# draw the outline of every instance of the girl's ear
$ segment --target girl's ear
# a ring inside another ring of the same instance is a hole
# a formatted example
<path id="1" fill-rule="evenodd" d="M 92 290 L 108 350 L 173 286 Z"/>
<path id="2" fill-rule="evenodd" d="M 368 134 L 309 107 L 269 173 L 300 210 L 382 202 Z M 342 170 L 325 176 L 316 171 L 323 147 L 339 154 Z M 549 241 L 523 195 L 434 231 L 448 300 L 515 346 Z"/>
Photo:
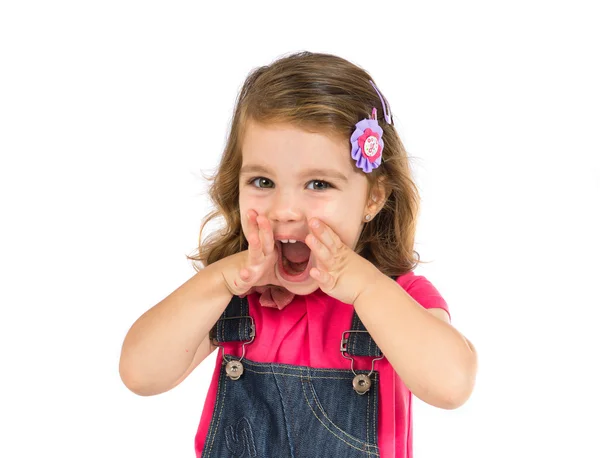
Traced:
<path id="1" fill-rule="evenodd" d="M 371 191 L 366 204 L 365 213 L 371 215 L 371 219 L 379 212 L 384 205 L 388 195 L 385 179 L 383 176 L 378 178 L 377 182 L 372 185 Z"/>

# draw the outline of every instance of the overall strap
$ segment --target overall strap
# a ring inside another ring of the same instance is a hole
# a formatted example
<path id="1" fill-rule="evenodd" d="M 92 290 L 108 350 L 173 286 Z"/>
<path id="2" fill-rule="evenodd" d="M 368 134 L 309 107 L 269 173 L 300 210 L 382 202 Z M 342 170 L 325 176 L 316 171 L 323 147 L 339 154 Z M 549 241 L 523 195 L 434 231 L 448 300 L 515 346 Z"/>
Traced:
<path id="1" fill-rule="evenodd" d="M 368 332 L 355 311 L 353 311 L 352 325 L 350 330 L 345 332 L 344 334 L 349 333 L 347 340 L 343 338 L 343 343 L 346 343 L 345 350 L 347 354 L 354 356 L 370 356 L 377 357 L 382 356 L 382 353 Z"/>
<path id="2" fill-rule="evenodd" d="M 249 305 L 247 300 L 247 296 L 243 298 L 234 295 L 222 315 L 217 321 L 209 333 L 209 337 L 213 342 L 248 341 L 253 338 L 255 331 L 253 319 L 249 315 Z"/>
<path id="3" fill-rule="evenodd" d="M 354 309 L 353 315 L 351 329 L 345 332 L 342 338 L 341 348 L 350 355 L 359 356 L 369 356 L 378 357 L 382 356 L 382 353 L 366 329 L 364 325 Z M 395 280 L 396 279 L 393 275 L 389 277 Z M 346 340 L 345 336 L 347 332 L 349 335 Z"/>

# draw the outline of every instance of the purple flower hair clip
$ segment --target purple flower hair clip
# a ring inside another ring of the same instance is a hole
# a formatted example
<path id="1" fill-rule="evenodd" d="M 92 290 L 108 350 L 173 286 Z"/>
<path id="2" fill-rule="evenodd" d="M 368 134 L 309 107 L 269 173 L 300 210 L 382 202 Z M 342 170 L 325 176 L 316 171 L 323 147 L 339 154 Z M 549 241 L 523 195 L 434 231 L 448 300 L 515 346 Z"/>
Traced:
<path id="1" fill-rule="evenodd" d="M 383 130 L 379 125 L 377 119 L 377 110 L 374 106 L 372 110 L 371 118 L 366 118 L 356 123 L 354 131 L 350 139 L 352 147 L 351 156 L 356 162 L 357 167 L 361 168 L 365 173 L 369 173 L 380 165 L 382 161 L 382 155 L 384 144 L 382 137 L 383 135 Z M 380 98 L 384 111 L 384 115 L 385 119 L 388 124 L 393 124 L 391 113 L 388 114 L 389 108 L 386 110 L 386 102 L 377 89 L 374 83 L 370 81 Z"/>
<path id="2" fill-rule="evenodd" d="M 382 138 L 383 130 L 378 124 L 376 117 L 377 109 L 373 108 L 371 119 L 364 119 L 357 123 L 354 131 L 350 139 L 352 146 L 351 156 L 356 162 L 357 167 L 361 168 L 365 173 L 369 173 L 381 164 L 382 152 L 384 145 Z"/>

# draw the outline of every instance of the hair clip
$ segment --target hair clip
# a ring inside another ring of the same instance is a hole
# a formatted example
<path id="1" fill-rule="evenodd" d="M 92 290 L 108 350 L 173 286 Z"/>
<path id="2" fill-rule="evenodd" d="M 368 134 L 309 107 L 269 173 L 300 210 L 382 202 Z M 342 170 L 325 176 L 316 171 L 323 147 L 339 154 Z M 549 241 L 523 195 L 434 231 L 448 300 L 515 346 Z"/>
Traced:
<path id="1" fill-rule="evenodd" d="M 384 145 L 382 138 L 383 130 L 379 125 L 377 121 L 377 110 L 373 107 L 371 118 L 364 119 L 355 124 L 355 129 L 350 140 L 352 145 L 351 156 L 356 162 L 357 167 L 361 168 L 365 173 L 369 173 L 380 165 L 382 160 L 382 153 Z"/>
<path id="2" fill-rule="evenodd" d="M 352 146 L 351 154 L 356 163 L 357 167 L 361 168 L 365 173 L 369 173 L 380 165 L 383 160 L 382 153 L 384 147 L 384 143 L 382 138 L 383 130 L 379 125 L 377 121 L 377 109 L 373 106 L 371 117 L 362 120 L 355 124 L 355 129 L 350 139 Z M 383 108 L 385 121 L 389 124 L 393 126 L 393 117 L 387 101 L 379 91 L 372 80 L 369 81 L 379 96 Z"/>
<path id="3" fill-rule="evenodd" d="M 376 86 L 372 80 L 369 81 L 377 93 L 380 99 L 383 109 L 384 113 L 384 117 L 387 123 L 391 125 L 395 124 L 394 123 L 393 120 L 393 116 L 391 112 L 391 110 L 387 101 L 382 95 L 379 91 Z M 387 105 L 387 110 L 386 108 Z"/>

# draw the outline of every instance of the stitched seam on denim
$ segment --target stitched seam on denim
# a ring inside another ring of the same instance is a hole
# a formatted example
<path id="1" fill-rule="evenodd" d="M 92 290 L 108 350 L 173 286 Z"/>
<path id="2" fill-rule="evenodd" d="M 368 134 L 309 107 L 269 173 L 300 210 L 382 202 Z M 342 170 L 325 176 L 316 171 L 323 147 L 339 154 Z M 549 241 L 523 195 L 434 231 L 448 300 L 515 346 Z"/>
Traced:
<path id="1" fill-rule="evenodd" d="M 333 380 L 346 380 L 350 382 L 351 382 L 352 378 L 346 377 L 334 377 L 316 376 L 312 377 L 311 375 L 311 378 L 315 378 Z M 279 375 L 293 377 L 297 378 L 301 378 L 304 376 L 301 374 L 289 374 L 276 372 L 272 372 L 274 374 Z M 251 369 L 245 367 L 244 370 L 258 374 L 267 374 L 272 373 L 270 372 L 265 372 L 255 371 Z"/>
<path id="2" fill-rule="evenodd" d="M 218 321 L 217 324 L 217 338 L 219 342 L 223 342 L 224 340 L 223 336 L 222 335 L 222 330 L 223 321 Z M 225 314 L 225 312 L 224 312 L 222 316 L 226 315 Z"/>
<path id="3" fill-rule="evenodd" d="M 373 403 L 372 412 L 373 421 L 371 422 L 373 434 L 373 441 L 378 448 L 378 432 L 376 431 L 376 427 L 378 420 L 378 413 L 377 409 L 378 403 L 378 386 L 379 388 L 378 378 L 377 374 L 375 374 L 372 387 L 373 393 Z"/>
<path id="4" fill-rule="evenodd" d="M 373 399 L 372 413 L 373 421 L 372 419 L 373 437 L 373 441 L 376 445 L 379 453 L 379 427 L 379 413 L 378 409 L 379 403 L 379 396 L 380 378 L 378 373 L 374 373 L 374 381 L 373 390 L 374 394 Z"/>
<path id="5" fill-rule="evenodd" d="M 285 404 L 283 400 L 283 395 L 282 395 L 280 387 L 274 372 L 272 372 L 274 381 L 281 399 L 281 403 L 283 414 L 284 426 L 286 431 L 286 435 L 288 439 L 288 441 L 290 457 L 293 457 L 292 446 L 292 441 L 290 437 L 290 433 L 289 431 L 287 417 L 285 409 Z"/>
<path id="6" fill-rule="evenodd" d="M 244 436 L 246 441 L 247 447 L 250 457 L 256 457 L 257 455 L 257 451 L 254 438 L 254 433 L 252 427 L 252 426 L 249 421 L 245 416 L 244 418 L 245 422 L 247 423 L 248 429 L 243 431 Z M 250 431 L 250 436 L 249 438 L 248 431 Z"/>
<path id="7" fill-rule="evenodd" d="M 225 441 L 228 449 L 237 456 L 237 451 L 238 447 L 231 446 L 227 432 L 233 431 L 232 436 L 235 435 L 232 439 L 238 439 L 239 444 L 241 436 L 241 442 L 244 447 L 240 456 L 245 456 L 246 451 L 248 451 L 251 457 L 256 457 L 257 453 L 254 441 L 254 435 L 251 424 L 246 417 L 242 417 L 235 425 L 235 429 L 232 424 L 226 428 L 225 437 Z M 250 432 L 250 439 L 248 435 L 248 431 L 242 426 L 241 430 L 242 434 L 238 434 L 238 430 L 240 429 L 240 424 L 244 420 Z"/>
<path id="8" fill-rule="evenodd" d="M 348 337 L 352 339 L 352 348 L 353 350 L 352 355 L 356 355 L 356 345 L 357 337 L 358 333 L 350 333 L 350 337 Z M 354 330 L 358 330 L 358 316 L 356 312 L 354 310 L 352 326 L 351 329 Z"/>
<path id="9" fill-rule="evenodd" d="M 220 375 L 220 381 L 222 381 L 223 388 L 222 400 L 216 425 L 215 425 L 212 439 L 209 450 L 209 458 L 211 453 L 214 442 L 220 421 L 226 397 L 226 381 L 224 377 L 223 376 L 222 380 Z M 217 395 L 217 399 L 219 399 L 219 397 L 220 385 L 219 388 Z M 212 429 L 212 424 L 211 427 Z"/>
<path id="10" fill-rule="evenodd" d="M 224 430 L 225 434 L 225 439 L 226 447 L 230 452 L 238 454 L 237 453 L 236 448 L 232 447 L 229 441 L 228 437 L 228 433 L 232 435 L 238 436 L 236 431 L 232 425 L 226 426 Z M 230 432 L 233 431 L 233 433 Z M 232 439 L 234 439 L 233 436 Z"/>
<path id="11" fill-rule="evenodd" d="M 215 434 L 215 432 L 213 429 L 214 423 L 217 417 L 216 410 L 218 407 L 220 399 L 219 395 L 220 393 L 222 388 L 222 384 L 218 382 L 218 387 L 215 402 L 215 412 L 213 412 L 213 414 L 209 428 L 208 435 L 206 439 L 206 444 L 210 440 L 211 436 Z M 220 382 L 220 377 L 219 380 Z"/>
<path id="12" fill-rule="evenodd" d="M 283 367 L 287 369 L 301 371 L 305 369 L 309 369 L 316 372 L 350 372 L 350 369 L 329 369 L 317 367 L 303 366 L 299 366 L 290 364 L 276 363 L 262 363 L 258 361 L 247 360 L 245 357 L 244 360 L 248 364 L 255 366 L 264 366 L 269 368 L 274 367 Z M 227 356 L 232 356 L 231 354 Z"/>
<path id="13" fill-rule="evenodd" d="M 352 440 L 357 442 L 361 444 L 361 446 L 365 447 L 372 447 L 372 445 L 360 439 L 359 439 L 348 433 L 335 424 L 328 416 L 318 398 L 318 396 L 314 387 L 310 380 L 310 376 L 308 379 L 308 383 L 312 392 L 313 397 L 316 405 L 326 419 L 330 422 L 333 427 Z"/>
<path id="14" fill-rule="evenodd" d="M 299 444 L 302 442 L 298 439 L 302 436 L 302 428 L 296 428 L 296 432 L 294 436 L 294 444 Z M 302 384 L 304 379 L 308 376 L 310 376 L 310 374 L 305 374 L 304 371 L 301 375 L 300 385 L 301 384 Z"/>
<path id="15" fill-rule="evenodd" d="M 330 372 L 337 373 L 344 373 L 344 376 L 340 377 L 335 377 L 328 375 L 311 375 L 311 378 L 321 378 L 337 380 L 351 380 L 356 376 L 348 369 L 325 369 L 307 366 L 297 366 L 275 363 L 261 363 L 244 358 L 243 360 L 244 370 L 248 370 L 257 374 L 269 374 L 272 372 L 278 375 L 287 375 L 291 377 L 300 377 L 303 375 L 290 374 L 279 372 L 273 372 L 273 368 L 283 368 L 283 370 L 289 370 L 300 371 L 309 370 L 309 372 L 324 373 Z M 272 369 L 267 372 L 262 372 L 248 368 L 248 366 L 256 366 L 263 368 Z M 371 371 L 366 369 L 362 370 L 354 370 L 358 374 L 367 374 Z M 227 354 L 225 356 L 232 358 L 236 356 Z M 378 371 L 373 371 L 373 374 L 377 375 Z"/>
<path id="16" fill-rule="evenodd" d="M 366 442 L 369 443 L 369 416 L 370 402 L 370 398 L 369 393 L 366 393 L 367 399 L 367 413 L 366 418 L 367 416 L 366 431 Z M 371 457 L 369 448 L 368 447 L 366 451 L 367 453 L 367 457 Z"/>
<path id="17" fill-rule="evenodd" d="M 303 383 L 302 386 L 303 392 L 305 399 L 315 418 L 335 437 L 345 443 L 349 446 L 362 452 L 364 452 L 364 448 L 365 446 L 370 447 L 370 444 L 362 444 L 363 448 L 359 448 L 348 442 L 342 438 L 338 436 L 335 432 L 328 428 L 326 424 L 317 416 L 306 394 L 306 391 Z M 380 456 L 378 452 L 376 456 Z"/>
<path id="18" fill-rule="evenodd" d="M 309 369 L 316 372 L 352 372 L 348 369 L 335 369 L 315 368 L 307 366 L 299 366 L 273 363 L 273 367 L 277 367 L 292 370 L 302 371 L 305 369 Z M 257 366 L 262 367 L 262 366 L 271 367 L 271 363 L 261 363 L 250 361 L 248 361 L 248 364 Z"/>
<path id="19" fill-rule="evenodd" d="M 251 435 L 249 440 L 248 435 L 248 430 L 244 431 L 244 434 L 248 445 L 249 453 L 251 453 L 250 457 L 255 457 L 258 455 L 255 443 L 254 437 L 254 433 L 252 429 L 251 425 L 248 419 L 244 418 L 247 424 Z"/>
<path id="20" fill-rule="evenodd" d="M 241 325 L 243 318 L 240 318 L 238 321 L 238 337 L 241 341 L 243 338 L 241 334 Z M 243 316 L 242 303 L 241 299 L 238 296 L 238 300 L 240 305 L 240 311 L 239 316 Z"/>
<path id="21" fill-rule="evenodd" d="M 335 432 L 328 428 L 326 424 L 317 416 L 307 396 L 306 391 L 304 387 L 304 382 L 301 385 L 306 402 L 314 416 L 333 436 L 345 443 L 351 447 L 361 451 L 365 451 L 357 447 L 338 436 Z M 349 437 L 357 442 L 361 442 L 351 436 Z M 363 447 L 369 445 L 367 444 L 363 444 Z"/>
<path id="22" fill-rule="evenodd" d="M 212 436 L 211 444 L 209 450 L 209 456 L 211 455 L 212 447 L 213 447 L 216 436 L 220 422 L 220 421 L 224 408 L 226 389 L 226 381 L 227 380 L 223 379 L 223 387 L 224 389 L 222 395 L 222 401 L 219 410 L 219 415 L 218 415 L 216 423 L 214 427 L 213 438 Z"/>
<path id="23" fill-rule="evenodd" d="M 239 324 L 240 340 L 245 340 L 243 341 L 249 340 L 249 318 L 241 318 Z M 248 316 L 249 314 L 246 308 L 246 304 L 245 299 L 240 298 L 240 316 Z M 244 324 L 242 331 L 242 320 Z"/>
<path id="24" fill-rule="evenodd" d="M 308 369 L 311 371 L 319 373 L 324 372 L 351 372 L 350 370 L 340 369 L 336 369 L 316 368 L 308 366 L 299 366 L 276 363 L 265 363 L 257 362 L 244 358 L 244 365 L 256 366 L 269 368 L 276 367 L 280 367 L 286 370 L 290 370 L 303 371 L 304 369 Z M 354 372 L 360 373 L 362 372 L 366 374 L 371 370 L 357 370 Z M 349 374 L 350 380 L 355 376 Z M 234 355 L 226 355 L 232 357 Z M 372 372 L 376 373 L 377 371 Z"/>

